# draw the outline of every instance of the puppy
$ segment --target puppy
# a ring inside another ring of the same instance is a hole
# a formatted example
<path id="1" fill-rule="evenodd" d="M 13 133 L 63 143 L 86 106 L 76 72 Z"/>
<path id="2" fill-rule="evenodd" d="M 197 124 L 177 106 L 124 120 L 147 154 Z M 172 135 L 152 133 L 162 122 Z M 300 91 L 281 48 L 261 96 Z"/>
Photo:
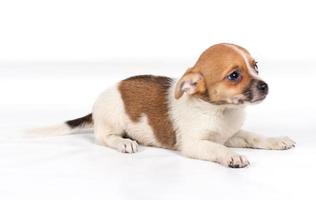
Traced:
<path id="1" fill-rule="evenodd" d="M 228 167 L 239 168 L 248 166 L 249 162 L 246 157 L 234 153 L 230 147 L 237 148 L 252 148 L 278 150 L 291 149 L 296 143 L 287 137 L 264 137 L 241 129 L 245 119 L 245 109 L 247 105 L 259 103 L 264 100 L 268 93 L 268 85 L 258 75 L 258 68 L 256 62 L 247 50 L 234 44 L 217 44 L 204 51 L 193 67 L 189 68 L 180 79 L 175 79 L 159 76 L 146 75 L 130 77 L 116 84 L 103 92 L 94 104 L 92 113 L 84 117 L 68 121 L 61 125 L 51 127 L 50 130 L 62 134 L 66 134 L 84 128 L 94 128 L 95 136 L 98 142 L 121 152 L 128 153 L 134 153 L 138 151 L 138 144 L 165 148 L 179 151 L 183 155 L 191 158 L 215 162 Z M 49 131 L 47 128 L 39 131 Z"/>

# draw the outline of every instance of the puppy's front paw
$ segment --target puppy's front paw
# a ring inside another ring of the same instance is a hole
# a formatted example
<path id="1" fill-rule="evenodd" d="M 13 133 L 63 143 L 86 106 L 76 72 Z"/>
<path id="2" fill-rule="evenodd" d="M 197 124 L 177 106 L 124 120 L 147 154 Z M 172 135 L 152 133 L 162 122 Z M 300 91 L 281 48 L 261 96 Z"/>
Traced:
<path id="1" fill-rule="evenodd" d="M 123 153 L 136 153 L 138 150 L 138 145 L 136 141 L 128 139 L 123 139 L 118 145 L 118 150 Z"/>
<path id="2" fill-rule="evenodd" d="M 294 145 L 296 144 L 293 140 L 288 137 L 277 137 L 275 138 L 269 138 L 268 141 L 270 145 L 271 149 L 276 150 L 285 150 L 290 149 L 296 146 Z"/>
<path id="3" fill-rule="evenodd" d="M 224 158 L 221 163 L 222 164 L 228 167 L 235 168 L 243 168 L 249 165 L 250 163 L 245 156 L 233 154 L 231 155 L 229 155 Z"/>

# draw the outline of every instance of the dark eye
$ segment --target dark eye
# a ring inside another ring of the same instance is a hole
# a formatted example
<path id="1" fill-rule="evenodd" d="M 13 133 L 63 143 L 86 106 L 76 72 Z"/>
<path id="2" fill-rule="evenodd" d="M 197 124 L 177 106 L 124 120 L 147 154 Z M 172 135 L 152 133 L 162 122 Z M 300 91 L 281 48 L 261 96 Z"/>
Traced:
<path id="1" fill-rule="evenodd" d="M 259 72 L 258 69 L 257 62 L 254 63 L 254 68 L 257 73 Z"/>
<path id="2" fill-rule="evenodd" d="M 227 76 L 227 79 L 231 81 L 238 81 L 240 78 L 240 72 L 239 71 L 235 71 L 233 72 Z"/>

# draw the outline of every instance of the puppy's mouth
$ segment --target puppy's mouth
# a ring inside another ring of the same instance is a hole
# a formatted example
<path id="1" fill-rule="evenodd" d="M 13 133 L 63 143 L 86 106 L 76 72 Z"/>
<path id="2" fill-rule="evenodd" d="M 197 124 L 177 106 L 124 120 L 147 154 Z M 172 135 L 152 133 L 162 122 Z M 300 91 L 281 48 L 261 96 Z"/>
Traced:
<path id="1" fill-rule="evenodd" d="M 232 103 L 232 104 L 236 105 L 240 105 L 248 103 L 253 104 L 257 104 L 262 102 L 266 97 L 266 95 L 263 96 L 254 98 L 250 98 L 245 96 L 237 98 L 238 97 L 234 98 L 234 99 Z"/>
<path id="2" fill-rule="evenodd" d="M 264 95 L 264 96 L 250 100 L 249 102 L 252 103 L 259 103 L 263 101 L 266 97 L 266 95 Z"/>

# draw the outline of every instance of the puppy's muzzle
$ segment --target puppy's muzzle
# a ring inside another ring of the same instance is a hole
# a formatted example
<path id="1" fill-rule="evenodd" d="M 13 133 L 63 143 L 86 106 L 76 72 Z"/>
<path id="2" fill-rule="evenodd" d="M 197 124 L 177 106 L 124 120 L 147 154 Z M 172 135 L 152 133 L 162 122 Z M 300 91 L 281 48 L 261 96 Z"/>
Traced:
<path id="1" fill-rule="evenodd" d="M 269 88 L 267 83 L 261 80 L 255 80 L 252 85 L 250 89 L 251 96 L 250 94 L 249 98 L 250 96 L 250 102 L 253 103 L 262 102 L 260 101 L 264 100 L 268 93 Z"/>

